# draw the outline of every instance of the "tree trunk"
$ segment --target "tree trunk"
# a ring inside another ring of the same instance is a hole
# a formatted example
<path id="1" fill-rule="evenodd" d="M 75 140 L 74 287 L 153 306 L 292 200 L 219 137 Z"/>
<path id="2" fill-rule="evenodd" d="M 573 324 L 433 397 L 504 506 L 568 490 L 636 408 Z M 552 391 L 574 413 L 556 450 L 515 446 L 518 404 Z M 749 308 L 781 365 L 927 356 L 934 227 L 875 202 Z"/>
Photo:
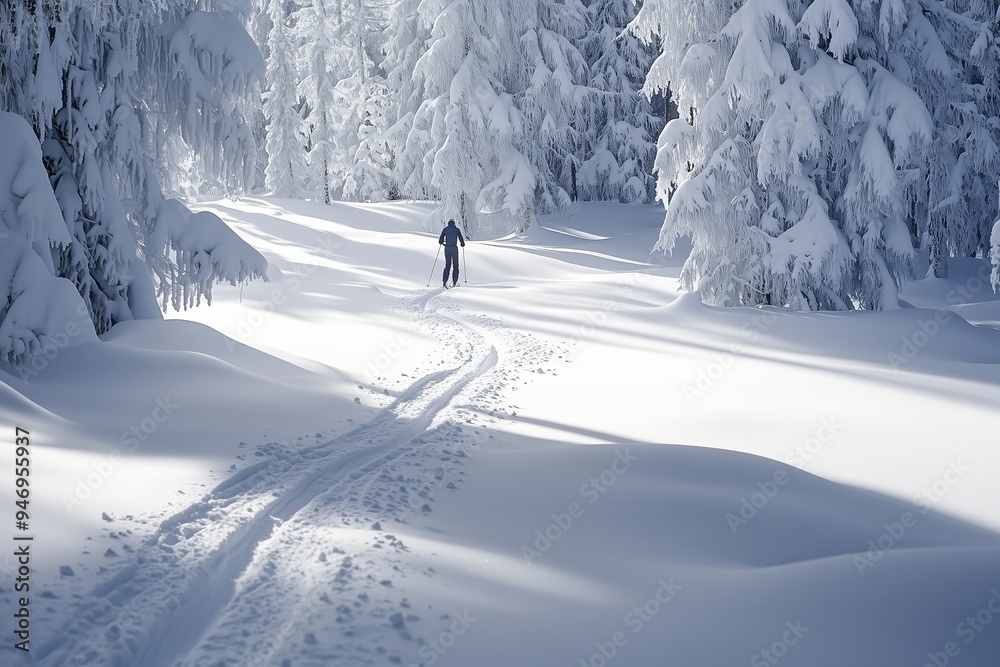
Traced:
<path id="1" fill-rule="evenodd" d="M 323 186 L 324 200 L 327 205 L 331 204 L 330 189 L 330 182 L 328 160 L 324 156 L 323 165 Z"/>
<path id="2" fill-rule="evenodd" d="M 578 193 L 577 170 L 577 166 L 575 160 L 571 164 L 571 198 L 574 202 L 578 201 Z"/>

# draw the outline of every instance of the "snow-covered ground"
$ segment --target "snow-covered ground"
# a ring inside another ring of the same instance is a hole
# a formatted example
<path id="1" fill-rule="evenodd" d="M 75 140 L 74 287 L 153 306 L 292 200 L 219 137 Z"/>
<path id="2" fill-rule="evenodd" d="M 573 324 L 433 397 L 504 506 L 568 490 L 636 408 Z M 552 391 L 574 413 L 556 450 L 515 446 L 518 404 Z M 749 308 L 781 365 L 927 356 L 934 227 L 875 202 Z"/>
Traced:
<path id="1" fill-rule="evenodd" d="M 2 664 L 184 666 L 231 665 L 617 665 L 988 666 L 1000 655 L 1000 454 L 994 439 L 1000 430 L 1000 306 L 978 261 L 953 261 L 951 280 L 922 280 L 907 288 L 900 310 L 878 313 L 793 313 L 780 309 L 717 309 L 676 289 L 681 256 L 649 255 L 663 218 L 661 208 L 592 204 L 541 222 L 522 237 L 468 243 L 468 285 L 441 290 L 435 238 L 421 229 L 430 204 L 322 205 L 263 198 L 203 203 L 269 259 L 271 282 L 216 290 L 214 303 L 155 322 L 119 324 L 102 342 L 67 347 L 26 380 L 0 375 L 0 420 L 12 445 L 17 425 L 32 433 L 31 653 L 12 650 L 16 558 L 0 556 L 4 633 Z M 4 530 L 14 522 L 11 490 L 2 500 Z"/>

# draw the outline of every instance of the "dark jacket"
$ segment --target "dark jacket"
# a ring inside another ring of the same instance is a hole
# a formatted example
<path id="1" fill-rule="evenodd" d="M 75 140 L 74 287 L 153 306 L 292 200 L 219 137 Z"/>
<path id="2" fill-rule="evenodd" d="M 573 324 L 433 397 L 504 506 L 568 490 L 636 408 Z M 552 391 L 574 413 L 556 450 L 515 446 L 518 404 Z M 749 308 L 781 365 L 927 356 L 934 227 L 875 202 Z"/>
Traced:
<path id="1" fill-rule="evenodd" d="M 460 230 L 453 221 L 450 221 L 448 225 L 443 230 L 439 238 L 439 244 L 444 245 L 447 247 L 456 247 L 459 243 L 463 248 L 465 245 L 465 240 Z"/>

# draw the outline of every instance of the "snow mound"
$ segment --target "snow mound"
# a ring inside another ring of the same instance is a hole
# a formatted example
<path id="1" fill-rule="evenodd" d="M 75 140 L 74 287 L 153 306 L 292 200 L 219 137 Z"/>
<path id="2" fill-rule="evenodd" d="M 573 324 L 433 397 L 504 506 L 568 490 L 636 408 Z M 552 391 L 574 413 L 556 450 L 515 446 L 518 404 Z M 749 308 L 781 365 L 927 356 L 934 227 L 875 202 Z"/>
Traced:
<path id="1" fill-rule="evenodd" d="M 477 626 L 445 655 L 443 664 L 606 664 L 592 658 L 614 653 L 614 665 L 658 665 L 666 654 L 677 664 L 708 665 L 769 664 L 764 652 L 782 656 L 784 665 L 919 665 L 954 641 L 966 665 L 986 665 L 1000 647 L 995 632 L 977 632 L 965 619 L 992 604 L 1000 571 L 1000 537 L 982 528 L 854 486 L 837 484 L 765 458 L 728 451 L 670 445 L 563 446 L 527 440 L 513 449 L 479 451 L 468 472 L 478 481 L 437 506 L 423 531 L 401 530 L 402 537 L 440 576 L 461 585 L 461 595 L 441 591 L 446 609 L 468 609 Z M 544 585 L 546 581 L 576 581 L 572 590 Z M 515 487 L 502 503 L 486 502 Z M 554 623 L 557 618 L 572 618 L 574 623 Z"/>
<path id="2" fill-rule="evenodd" d="M 993 329 L 974 326 L 957 313 L 948 309 L 907 308 L 889 311 L 866 311 L 805 313 L 770 307 L 748 308 L 744 307 L 726 308 L 702 304 L 698 293 L 684 294 L 669 305 L 651 310 L 646 318 L 671 321 L 686 328 L 698 330 L 715 343 L 733 352 L 740 352 L 752 345 L 788 353 L 846 359 L 887 364 L 894 369 L 925 367 L 936 362 L 957 362 L 973 364 L 1000 364 L 1000 332 Z"/>

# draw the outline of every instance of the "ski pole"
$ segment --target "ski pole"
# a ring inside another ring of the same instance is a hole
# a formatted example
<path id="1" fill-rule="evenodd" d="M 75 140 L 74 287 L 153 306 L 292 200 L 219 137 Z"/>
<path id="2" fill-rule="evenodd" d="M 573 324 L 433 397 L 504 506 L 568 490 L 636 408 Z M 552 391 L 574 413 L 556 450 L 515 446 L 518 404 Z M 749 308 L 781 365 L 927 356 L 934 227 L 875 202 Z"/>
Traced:
<path id="1" fill-rule="evenodd" d="M 465 266 L 465 271 L 464 282 L 467 286 L 468 281 L 467 278 L 468 271 L 468 267 L 465 254 L 465 247 L 466 246 L 462 245 L 462 254 L 463 256 L 462 261 Z"/>
<path id="2" fill-rule="evenodd" d="M 430 287 L 430 282 L 433 277 L 433 274 L 436 267 L 436 263 L 440 254 L 441 246 L 440 243 L 437 251 L 432 269 L 427 282 L 427 287 Z"/>

